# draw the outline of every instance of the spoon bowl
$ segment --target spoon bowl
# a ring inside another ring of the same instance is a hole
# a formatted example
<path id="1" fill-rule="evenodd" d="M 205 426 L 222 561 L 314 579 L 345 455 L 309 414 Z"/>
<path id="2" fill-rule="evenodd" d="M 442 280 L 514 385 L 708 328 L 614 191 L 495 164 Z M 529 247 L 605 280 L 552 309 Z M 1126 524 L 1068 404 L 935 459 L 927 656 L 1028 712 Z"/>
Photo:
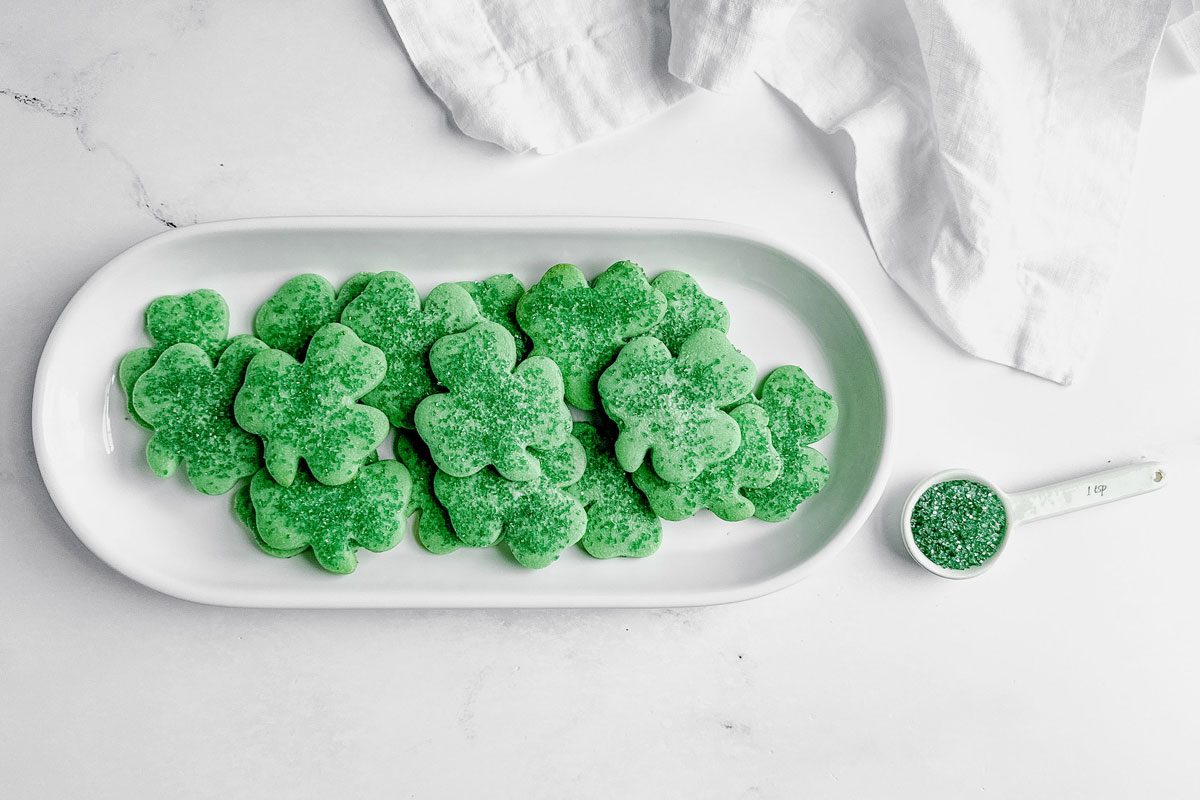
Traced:
<path id="1" fill-rule="evenodd" d="M 1007 495 L 995 484 L 975 473 L 962 469 L 951 469 L 937 473 L 915 487 L 907 499 L 902 512 L 902 536 L 906 549 L 916 562 L 934 574 L 950 579 L 963 579 L 975 577 L 990 569 L 1007 545 L 1013 525 L 1013 510 Z M 1001 541 L 995 552 L 983 563 L 967 569 L 956 569 L 940 566 L 928 558 L 917 545 L 912 528 L 912 514 L 919 499 L 931 488 L 941 483 L 960 480 L 971 481 L 985 486 L 1000 499 L 1004 507 L 1006 523 Z"/>

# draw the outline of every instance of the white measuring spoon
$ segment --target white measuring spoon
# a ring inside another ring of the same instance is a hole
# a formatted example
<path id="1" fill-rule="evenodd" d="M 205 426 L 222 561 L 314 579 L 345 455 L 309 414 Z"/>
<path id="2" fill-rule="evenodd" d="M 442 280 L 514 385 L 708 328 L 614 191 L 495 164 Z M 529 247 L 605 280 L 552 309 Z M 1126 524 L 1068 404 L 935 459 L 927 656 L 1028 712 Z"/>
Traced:
<path id="1" fill-rule="evenodd" d="M 1143 462 L 1103 471 L 1043 487 L 1010 494 L 983 477 L 961 469 L 948 470 L 935 475 L 916 487 L 907 500 L 902 515 L 902 537 L 908 551 L 915 561 L 931 572 L 945 578 L 958 579 L 974 577 L 988 570 L 1002 553 L 1014 528 L 1022 524 L 1135 496 L 1162 488 L 1167 483 L 1164 466 L 1155 462 Z M 977 566 L 961 570 L 939 566 L 926 557 L 915 542 L 911 524 L 913 510 L 919 498 L 933 485 L 952 480 L 973 481 L 989 488 L 1003 503 L 1006 516 L 1006 525 L 999 547 L 989 559 Z"/>

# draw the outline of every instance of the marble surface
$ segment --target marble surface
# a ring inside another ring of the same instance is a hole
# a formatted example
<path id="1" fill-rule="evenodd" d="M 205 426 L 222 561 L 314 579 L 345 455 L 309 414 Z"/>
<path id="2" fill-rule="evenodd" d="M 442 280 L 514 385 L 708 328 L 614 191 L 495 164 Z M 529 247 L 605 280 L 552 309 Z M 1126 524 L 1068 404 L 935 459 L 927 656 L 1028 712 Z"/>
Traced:
<path id="1" fill-rule="evenodd" d="M 1200 480 L 1200 321 L 1195 189 L 1200 173 L 1200 80 L 1168 43 L 1154 73 L 1137 175 L 1106 321 L 1083 379 L 1068 389 L 963 356 L 934 331 L 878 267 L 853 207 L 848 143 L 821 135 L 762 84 L 732 97 L 696 96 L 637 128 L 556 157 L 514 156 L 458 135 L 412 71 L 402 49 L 372 1 L 260 0 L 9 0 L 0 7 L 0 309 L 7 346 L 0 353 L 0 506 L 0 775 L 10 798 L 247 797 L 765 797 L 1189 797 L 1200 792 L 1196 774 L 1200 584 L 1192 577 L 1200 548 L 1194 485 Z M 872 520 L 829 567 L 788 591 L 735 606 L 667 611 L 289 612 L 203 607 L 161 596 L 114 573 L 79 544 L 48 501 L 32 452 L 29 406 L 38 354 L 60 309 L 90 273 L 124 248 L 167 227 L 258 214 L 584 213 L 700 217 L 750 224 L 790 239 L 842 270 L 884 332 L 897 392 L 898 455 L 893 483 Z M 947 583 L 918 570 L 902 552 L 894 529 L 899 504 L 915 481 L 945 466 L 967 465 L 1014 489 L 1141 457 L 1167 461 L 1173 484 L 1163 492 L 1023 530 L 994 571 L 974 582 Z"/>

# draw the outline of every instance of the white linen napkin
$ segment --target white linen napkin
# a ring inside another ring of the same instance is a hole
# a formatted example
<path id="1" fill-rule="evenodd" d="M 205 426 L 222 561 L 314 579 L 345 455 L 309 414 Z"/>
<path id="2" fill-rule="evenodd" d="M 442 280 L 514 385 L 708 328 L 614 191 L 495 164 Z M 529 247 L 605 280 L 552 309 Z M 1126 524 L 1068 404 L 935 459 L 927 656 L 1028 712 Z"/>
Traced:
<path id="1" fill-rule="evenodd" d="M 1191 0 L 1191 13 L 1173 25 L 1172 29 L 1181 47 L 1190 60 L 1193 69 L 1200 71 L 1200 0 Z"/>
<path id="2" fill-rule="evenodd" d="M 1089 350 L 1111 270 L 1130 179 L 1149 71 L 1164 30 L 1172 0 L 841 0 L 496 0 L 383 0 L 416 68 L 465 133 L 515 151 L 552 153 L 631 124 L 676 101 L 697 87 L 732 92 L 756 71 L 825 131 L 845 130 L 855 142 L 857 196 L 869 236 L 882 265 L 949 337 L 970 353 L 1068 384 Z M 1180 40 L 1200 35 L 1200 27 L 1180 30 Z"/>

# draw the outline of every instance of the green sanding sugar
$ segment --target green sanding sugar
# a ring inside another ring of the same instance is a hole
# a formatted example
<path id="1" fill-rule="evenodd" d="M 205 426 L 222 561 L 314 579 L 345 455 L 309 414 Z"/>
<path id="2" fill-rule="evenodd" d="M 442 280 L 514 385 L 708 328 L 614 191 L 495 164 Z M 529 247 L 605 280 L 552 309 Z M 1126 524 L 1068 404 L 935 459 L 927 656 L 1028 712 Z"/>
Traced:
<path id="1" fill-rule="evenodd" d="M 952 480 L 939 483 L 926 490 L 917 501 L 912 513 L 911 526 L 915 543 L 924 555 L 940 567 L 958 570 L 965 570 L 982 564 L 994 555 L 1002 543 L 1007 523 L 1005 508 L 1001 500 L 993 490 L 978 482 L 966 480 Z"/>

